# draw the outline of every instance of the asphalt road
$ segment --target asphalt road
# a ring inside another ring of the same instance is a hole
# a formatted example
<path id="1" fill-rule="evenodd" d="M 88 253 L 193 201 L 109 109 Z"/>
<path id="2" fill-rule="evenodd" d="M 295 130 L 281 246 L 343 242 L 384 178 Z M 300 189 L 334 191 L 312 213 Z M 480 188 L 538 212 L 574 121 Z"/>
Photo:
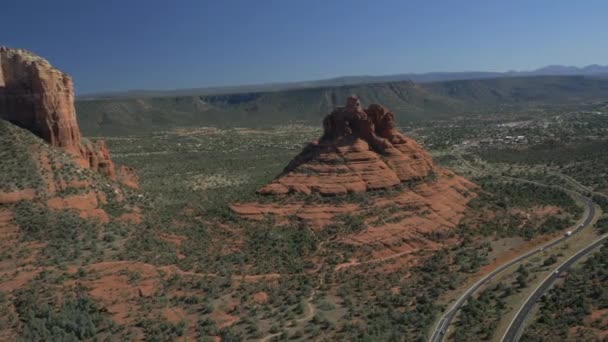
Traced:
<path id="1" fill-rule="evenodd" d="M 518 340 L 525 321 L 532 308 L 551 287 L 557 279 L 561 273 L 568 269 L 579 260 L 587 255 L 600 246 L 608 236 L 608 234 L 605 234 L 567 260 L 554 270 L 537 288 L 520 309 L 510 324 L 505 334 L 500 341 L 513 342 Z"/>
<path id="2" fill-rule="evenodd" d="M 537 249 L 528 252 L 513 259 L 507 263 L 502 265 L 479 280 L 465 291 L 452 306 L 444 314 L 437 324 L 433 333 L 429 341 L 434 342 L 442 341 L 447 330 L 456 315 L 465 302 L 483 285 L 492 279 L 497 275 L 506 269 L 521 261 L 537 254 L 548 248 L 552 247 L 568 238 L 568 236 L 562 236 Z M 582 224 L 579 224 L 576 228 L 572 230 L 572 234 L 576 234 L 582 229 L 590 225 L 595 215 L 595 206 L 592 200 L 577 193 L 569 190 L 562 189 L 583 202 L 587 207 L 587 214 Z M 509 180 L 523 182 L 532 183 L 548 187 L 557 188 L 559 187 L 549 186 L 540 183 L 509 177 L 499 177 Z M 463 161 L 468 164 L 469 162 Z"/>

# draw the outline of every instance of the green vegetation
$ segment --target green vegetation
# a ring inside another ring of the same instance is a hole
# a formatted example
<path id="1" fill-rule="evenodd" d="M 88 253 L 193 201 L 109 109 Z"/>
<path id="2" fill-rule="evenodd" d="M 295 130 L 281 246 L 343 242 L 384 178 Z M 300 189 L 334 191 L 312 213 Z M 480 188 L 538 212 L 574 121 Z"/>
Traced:
<path id="1" fill-rule="evenodd" d="M 113 329 L 113 323 L 101 307 L 86 296 L 81 296 L 77 298 L 69 298 L 56 310 L 47 304 L 37 291 L 29 289 L 19 293 L 15 306 L 18 313 L 25 323 L 21 337 L 25 341 L 80 341 L 102 336 Z"/>
<path id="2" fill-rule="evenodd" d="M 335 275 L 339 284 L 338 293 L 342 300 L 347 312 L 343 322 L 343 326 L 335 335 L 336 339 L 343 340 L 389 340 L 402 339 L 415 341 L 424 339 L 421 332 L 431 325 L 440 308 L 434 303 L 438 296 L 459 283 L 459 277 L 455 277 L 449 270 L 448 251 L 442 251 L 433 255 L 422 265 L 412 270 L 412 281 L 401 281 L 404 275 L 404 271 L 393 272 L 389 274 L 380 274 L 371 272 L 364 278 L 359 273 L 347 272 Z M 389 290 L 396 285 L 400 290 L 396 293 Z"/>
<path id="3" fill-rule="evenodd" d="M 364 103 L 380 103 L 414 119 L 420 119 L 428 115 L 442 115 L 453 112 L 462 106 L 458 102 L 446 97 L 435 95 L 422 87 L 406 82 L 305 89 L 273 92 L 196 96 L 93 100 L 81 100 L 76 103 L 82 130 L 89 135 L 108 135 L 141 132 L 164 129 L 172 127 L 202 126 L 239 127 L 237 126 L 260 127 L 298 122 L 318 125 L 324 116 L 339 105 L 343 105 L 344 99 L 353 93 L 357 94 Z"/>
<path id="4" fill-rule="evenodd" d="M 503 314 L 507 308 L 505 299 L 513 293 L 513 288 L 502 283 L 499 283 L 491 288 L 483 291 L 475 298 L 469 299 L 461 311 L 455 332 L 452 336 L 455 341 L 490 341 Z"/>
<path id="5" fill-rule="evenodd" d="M 572 213 L 577 214 L 581 212 L 581 208 L 577 206 L 576 202 L 564 191 L 558 189 L 545 187 L 530 183 L 512 182 L 496 181 L 493 177 L 475 178 L 476 184 L 481 186 L 488 196 L 496 196 L 493 198 L 498 207 L 509 208 L 527 208 L 542 205 L 551 205 L 558 206 Z M 481 200 L 491 200 L 487 197 L 481 197 Z"/>
<path id="6" fill-rule="evenodd" d="M 185 327 L 186 321 L 180 321 L 177 325 L 167 321 L 167 320 L 160 317 L 156 317 L 152 319 L 147 318 L 138 323 L 137 326 L 143 328 L 147 341 L 165 341 L 174 340 L 178 338 L 184 334 Z"/>
<path id="7" fill-rule="evenodd" d="M 529 239 L 540 234 L 546 234 L 562 230 L 574 224 L 575 220 L 579 218 L 583 209 L 564 191 L 557 189 L 539 186 L 531 183 L 511 182 L 504 182 L 488 175 L 487 177 L 479 178 L 473 180 L 484 189 L 478 197 L 472 200 L 469 205 L 479 210 L 488 209 L 494 213 L 494 218 L 480 222 L 464 220 L 460 225 L 460 229 L 467 234 L 473 233 L 467 226 L 479 226 L 475 231 L 485 236 L 496 234 L 501 237 L 514 236 L 519 236 Z M 545 206 L 554 206 L 559 208 L 555 215 L 535 217 L 534 215 L 525 215 L 520 211 L 532 208 L 541 208 Z"/>
<path id="8" fill-rule="evenodd" d="M 24 232 L 23 238 L 32 241 L 44 241 L 48 243 L 43 250 L 43 257 L 39 259 L 46 264 L 58 264 L 75 261 L 81 258 L 93 258 L 102 252 L 97 244 L 97 234 L 98 226 L 94 221 L 81 219 L 77 213 L 66 211 L 54 211 L 31 202 L 21 202 L 15 208 L 15 220 Z"/>
<path id="9" fill-rule="evenodd" d="M 562 166 L 572 163 L 581 162 L 606 157 L 604 152 L 608 147 L 608 141 L 592 141 L 572 143 L 568 144 L 553 140 L 555 141 L 548 141 L 542 144 L 531 147 L 523 151 L 519 150 L 499 150 L 501 151 L 491 150 L 483 151 L 479 154 L 483 159 L 492 162 L 520 163 L 531 164 L 542 164 Z"/>
<path id="10" fill-rule="evenodd" d="M 563 283 L 557 285 L 544 296 L 541 301 L 539 315 L 531 325 L 523 332 L 522 341 L 572 340 L 595 340 L 598 332 L 608 329 L 605 318 L 590 319 L 590 315 L 595 311 L 608 309 L 608 267 L 607 263 L 608 257 L 608 244 L 605 243 L 600 251 L 590 256 L 580 267 L 576 267 L 568 271 Z"/>
<path id="11" fill-rule="evenodd" d="M 402 121 L 426 121 L 430 119 L 446 119 L 455 115 L 468 115 L 492 112 L 507 113 L 532 109 L 540 105 L 548 107 L 566 104 L 579 103 L 585 100 L 603 100 L 608 92 L 608 80 L 572 76 L 574 77 L 524 77 L 438 82 L 418 86 L 408 81 L 332 87 L 325 87 L 267 92 L 155 97 L 144 97 L 90 100 L 84 99 L 77 101 L 77 110 L 82 128 L 86 135 L 111 135 L 153 131 L 176 127 L 211 126 L 233 127 L 237 126 L 258 127 L 297 122 L 318 125 L 324 115 L 343 102 L 348 95 L 357 94 L 364 104 L 379 103 L 398 113 Z"/>
<path id="12" fill-rule="evenodd" d="M 558 173 L 562 173 L 596 190 L 603 190 L 608 188 L 608 157 L 604 151 L 608 150 L 608 141 L 602 140 L 586 140 L 567 143 L 553 140 L 521 150 L 509 149 L 488 149 L 479 151 L 480 157 L 488 162 L 525 165 L 530 166 L 543 165 Z"/>
<path id="13" fill-rule="evenodd" d="M 608 217 L 605 217 L 601 218 L 597 221 L 595 226 L 599 233 L 602 234 L 608 233 Z"/>
<path id="14" fill-rule="evenodd" d="M 94 220 L 81 219 L 77 212 L 71 211 L 52 210 L 33 202 L 23 201 L 14 206 L 15 214 L 15 221 L 24 232 L 23 237 L 26 241 L 44 241 L 45 245 L 38 260 L 41 265 L 59 265 L 81 261 L 90 261 L 104 257 L 108 258 L 115 254 L 112 247 L 115 243 L 114 239 L 99 239 L 99 231 L 106 230 L 106 236 L 127 236 L 129 229 L 126 225 L 114 222 L 103 226 Z M 11 255 L 10 258 L 18 258 L 18 255 Z"/>
<path id="15" fill-rule="evenodd" d="M 27 131 L 10 124 L 5 121 L 0 119 L 0 161 L 0 192 L 8 192 L 27 189 L 38 189 L 42 184 L 41 176 L 29 150 L 30 146 L 34 144 L 41 145 L 43 142 Z"/>
<path id="16" fill-rule="evenodd" d="M 289 274 L 294 273 L 301 273 L 307 268 L 311 268 L 315 265 L 306 263 L 306 257 L 316 250 L 317 246 L 317 240 L 308 228 L 304 227 L 297 227 L 293 228 L 287 227 L 276 228 L 256 227 L 252 227 L 246 231 L 246 244 L 241 253 L 235 253 L 231 256 L 235 258 L 241 257 L 244 264 L 255 263 L 254 270 L 261 273 L 268 273 L 277 272 Z"/>
<path id="17" fill-rule="evenodd" d="M 608 196 L 605 196 L 593 195 L 592 198 L 593 201 L 599 205 L 604 212 L 608 213 Z"/>

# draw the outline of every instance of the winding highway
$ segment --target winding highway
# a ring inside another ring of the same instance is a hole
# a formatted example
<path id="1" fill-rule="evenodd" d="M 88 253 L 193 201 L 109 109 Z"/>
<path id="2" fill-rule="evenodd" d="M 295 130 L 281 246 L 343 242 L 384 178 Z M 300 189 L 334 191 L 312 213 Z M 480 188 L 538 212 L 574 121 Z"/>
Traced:
<path id="1" fill-rule="evenodd" d="M 548 248 L 552 247 L 570 237 L 568 236 L 563 236 L 553 240 L 541 247 L 523 254 L 500 266 L 480 279 L 465 291 L 447 311 L 446 311 L 438 322 L 430 338 L 429 342 L 437 342 L 442 341 L 450 325 L 460 309 L 469 298 L 482 286 L 504 270 L 516 264 L 521 261 L 533 256 Z M 595 205 L 592 200 L 579 194 L 579 193 L 561 188 L 540 183 L 517 178 L 501 176 L 496 176 L 507 180 L 527 183 L 531 183 L 546 187 L 554 188 L 558 188 L 567 192 L 572 196 L 584 203 L 586 207 L 585 216 L 582 223 L 577 225 L 575 229 L 572 229 L 572 234 L 576 234 L 581 230 L 591 225 L 595 214 Z M 456 155 L 467 167 L 478 173 L 483 173 L 483 171 L 477 169 L 472 166 L 458 154 Z M 522 314 L 527 312 L 523 310 Z"/>
<path id="2" fill-rule="evenodd" d="M 511 322 L 506 332 L 501 339 L 501 341 L 510 342 L 517 341 L 524 325 L 525 320 L 536 303 L 550 289 L 561 273 L 568 269 L 579 260 L 589 254 L 601 245 L 608 238 L 608 234 L 605 234 L 596 240 L 565 261 L 554 270 L 535 290 L 526 300 L 524 304 L 517 313 Z"/>

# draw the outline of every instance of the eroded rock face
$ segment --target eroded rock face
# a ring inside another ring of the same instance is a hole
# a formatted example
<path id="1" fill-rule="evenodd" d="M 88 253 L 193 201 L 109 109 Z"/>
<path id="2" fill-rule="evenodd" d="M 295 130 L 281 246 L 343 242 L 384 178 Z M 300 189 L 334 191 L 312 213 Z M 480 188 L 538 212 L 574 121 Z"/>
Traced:
<path id="1" fill-rule="evenodd" d="M 80 151 L 81 134 L 77 123 L 74 105 L 74 98 L 73 85 L 71 77 L 50 65 L 48 61 L 25 50 L 0 47 L 0 117 L 29 130 L 54 146 L 60 147 L 72 154 L 78 155 Z"/>
<path id="2" fill-rule="evenodd" d="M 434 166 L 428 153 L 416 142 L 404 136 L 396 129 L 394 114 L 380 105 L 372 104 L 367 109 L 363 109 L 358 99 L 351 95 L 344 107 L 337 108 L 323 120 L 324 134 L 319 140 L 308 145 L 299 155 L 294 158 L 279 177 L 259 191 L 261 194 L 316 193 L 327 196 L 340 195 L 393 187 L 403 182 L 421 180 L 433 174 Z"/>
<path id="3" fill-rule="evenodd" d="M 71 77 L 55 68 L 46 60 L 26 50 L 0 47 L 0 117 L 32 132 L 52 145 L 61 148 L 74 157 L 79 165 L 96 170 L 112 179 L 121 181 L 128 186 L 137 187 L 137 176 L 133 169 L 122 167 L 117 169 L 112 160 L 104 141 L 90 142 L 84 142 L 78 125 L 75 109 L 73 83 Z"/>
<path id="4" fill-rule="evenodd" d="M 115 179 L 116 177 L 116 171 L 115 166 L 111 158 L 110 153 L 104 141 L 98 141 L 94 142 L 88 142 L 83 145 L 82 154 L 84 158 L 85 165 L 94 170 L 106 175 L 110 178 Z"/>

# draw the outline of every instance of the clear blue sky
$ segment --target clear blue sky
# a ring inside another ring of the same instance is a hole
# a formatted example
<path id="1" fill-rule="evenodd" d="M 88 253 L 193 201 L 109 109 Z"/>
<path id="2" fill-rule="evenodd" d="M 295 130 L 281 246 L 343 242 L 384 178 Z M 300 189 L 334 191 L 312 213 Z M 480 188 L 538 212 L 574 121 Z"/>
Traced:
<path id="1" fill-rule="evenodd" d="M 372 1 L 344 0 L 217 0 L 213 1 L 195 0 L 119 0 L 15 0 L 3 2 L 0 14 L 0 44 L 32 50 L 73 76 L 78 93 L 113 90 L 140 89 L 167 89 L 319 79 L 347 75 L 373 75 L 415 72 L 479 70 L 486 71 L 527 70 L 551 64 L 577 65 L 608 64 L 608 1 L 516 0 L 454 0 L 434 1 L 378 0 Z"/>

